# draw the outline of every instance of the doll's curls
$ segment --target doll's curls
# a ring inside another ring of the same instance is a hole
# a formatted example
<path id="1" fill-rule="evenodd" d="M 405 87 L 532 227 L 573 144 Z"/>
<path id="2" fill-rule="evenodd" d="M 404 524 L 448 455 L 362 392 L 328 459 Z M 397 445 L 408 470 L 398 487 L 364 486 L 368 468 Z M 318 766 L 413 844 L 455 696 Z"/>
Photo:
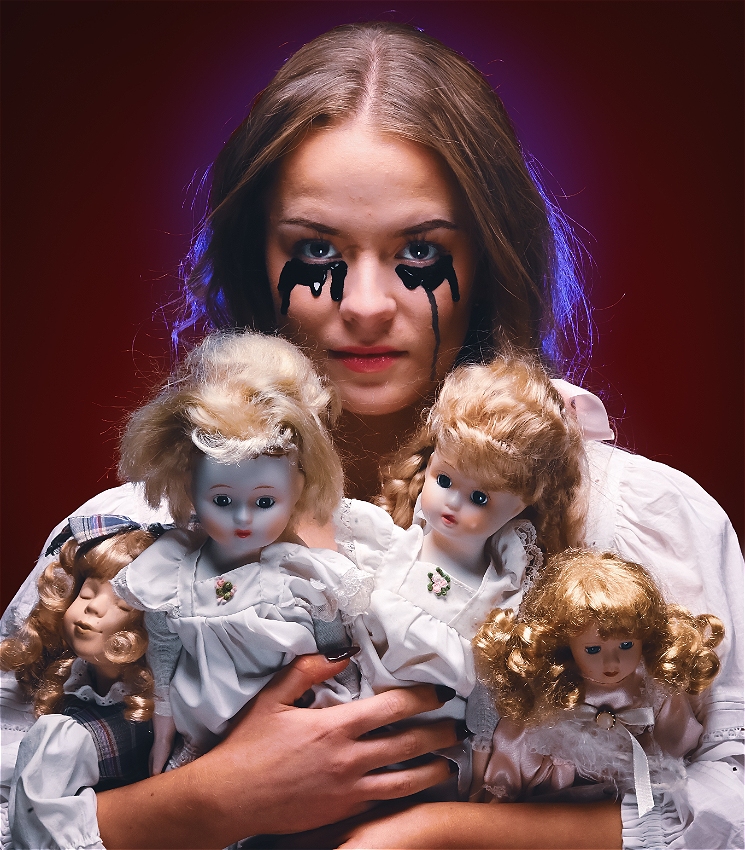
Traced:
<path id="1" fill-rule="evenodd" d="M 518 722 L 540 722 L 557 711 L 569 708 L 584 700 L 584 683 L 574 663 L 568 645 L 568 640 L 595 623 L 603 640 L 622 634 L 631 635 L 642 642 L 642 658 L 648 674 L 666 689 L 696 694 L 711 684 L 720 667 L 714 648 L 721 642 L 724 632 L 721 621 L 711 613 L 695 616 L 681 606 L 667 603 L 646 568 L 608 552 L 574 549 L 552 556 L 534 585 L 527 591 L 518 613 L 494 610 L 473 640 L 478 675 L 494 693 L 499 713 Z"/>
<path id="2" fill-rule="evenodd" d="M 64 685 L 69 676 L 76 656 L 65 640 L 62 625 L 64 614 L 76 598 L 86 578 L 93 577 L 103 581 L 110 580 L 153 542 L 154 537 L 143 529 L 115 535 L 90 546 L 81 546 L 73 539 L 63 545 L 57 560 L 50 562 L 38 579 L 39 601 L 19 631 L 0 644 L 0 669 L 14 671 L 23 691 L 32 699 L 36 716 L 52 713 L 60 709 L 64 696 Z M 122 679 L 128 692 L 124 699 L 126 704 L 125 717 L 130 720 L 146 720 L 153 714 L 153 678 L 144 658 L 148 640 L 141 612 L 133 611 L 130 625 L 110 637 L 104 650 L 107 659 L 123 667 Z"/>
<path id="3" fill-rule="evenodd" d="M 121 442 L 120 476 L 128 480 L 143 483 L 146 500 L 153 508 L 166 499 L 176 524 L 187 527 L 192 511 L 190 490 L 193 467 L 200 454 L 206 454 L 221 462 L 231 463 L 265 454 L 292 454 L 305 476 L 305 486 L 295 511 L 296 517 L 308 510 L 321 524 L 327 522 L 342 495 L 343 474 L 328 431 L 341 410 L 337 393 L 314 369 L 308 358 L 295 346 L 280 338 L 248 333 L 212 333 L 193 349 L 155 397 L 131 416 Z"/>
<path id="4" fill-rule="evenodd" d="M 580 429 L 574 417 L 566 412 L 563 400 L 538 361 L 526 356 L 505 355 L 494 359 L 490 364 L 461 366 L 448 376 L 420 431 L 395 457 L 384 470 L 382 494 L 379 501 L 399 525 L 407 527 L 411 524 L 415 501 L 422 489 L 428 460 L 435 448 L 453 463 L 466 475 L 482 482 L 487 489 L 509 491 L 531 506 L 540 544 L 550 553 L 581 542 L 586 508 L 583 490 L 586 462 Z"/>

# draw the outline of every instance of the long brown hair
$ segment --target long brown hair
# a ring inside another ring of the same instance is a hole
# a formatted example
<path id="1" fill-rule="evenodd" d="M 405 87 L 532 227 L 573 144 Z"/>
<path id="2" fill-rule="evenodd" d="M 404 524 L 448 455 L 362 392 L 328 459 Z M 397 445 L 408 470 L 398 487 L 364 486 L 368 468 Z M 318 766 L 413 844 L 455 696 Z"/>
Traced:
<path id="1" fill-rule="evenodd" d="M 456 52 L 409 25 L 384 22 L 338 26 L 295 52 L 257 99 L 248 117 L 233 133 L 215 163 L 208 212 L 185 266 L 189 313 L 175 333 L 206 319 L 215 327 L 247 327 L 264 332 L 276 331 L 276 317 L 264 260 L 265 202 L 277 162 L 312 130 L 364 116 L 382 130 L 435 150 L 454 174 L 470 209 L 479 258 L 476 274 L 476 296 L 469 332 L 460 359 L 483 360 L 507 344 L 538 354 L 544 362 L 559 367 L 562 349 L 573 348 L 577 342 L 573 315 L 586 306 L 574 273 L 568 233 L 557 210 L 546 200 L 531 174 L 504 106 L 479 71 Z"/>

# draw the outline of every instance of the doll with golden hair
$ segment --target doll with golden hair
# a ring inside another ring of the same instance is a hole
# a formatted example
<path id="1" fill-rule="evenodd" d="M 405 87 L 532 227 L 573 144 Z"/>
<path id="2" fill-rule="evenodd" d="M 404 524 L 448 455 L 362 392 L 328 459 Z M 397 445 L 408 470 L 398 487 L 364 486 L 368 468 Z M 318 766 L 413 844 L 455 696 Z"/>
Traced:
<path id="1" fill-rule="evenodd" d="M 366 517 L 353 525 L 357 549 L 367 533 L 368 565 L 374 573 L 375 584 L 368 610 L 354 624 L 353 640 L 363 648 L 356 660 L 362 672 L 363 692 L 378 692 L 407 682 L 435 682 L 452 687 L 462 699 L 449 702 L 446 712 L 464 717 L 465 703 L 476 683 L 471 644 L 475 632 L 495 605 L 518 605 L 524 588 L 543 563 L 543 554 L 579 542 L 583 520 L 582 473 L 585 462 L 581 428 L 544 370 L 534 359 L 504 356 L 487 365 L 462 366 L 448 376 L 420 431 L 389 466 L 380 501 L 390 516 L 362 504 Z M 481 723 L 469 719 L 469 728 L 482 734 Z M 486 732 L 486 745 L 491 740 L 491 726 Z"/>
<path id="2" fill-rule="evenodd" d="M 683 785 L 683 757 L 697 746 L 703 730 L 693 713 L 687 696 L 699 694 L 711 684 L 721 665 L 714 649 L 724 637 L 722 622 L 712 614 L 694 615 L 679 605 L 666 603 L 652 576 L 644 567 L 607 552 L 572 549 L 551 558 L 539 578 L 526 594 L 517 612 L 496 609 L 473 640 L 478 674 L 492 692 L 501 718 L 494 734 L 492 752 L 482 776 L 481 799 L 512 800 L 560 792 L 579 781 L 596 783 L 581 790 L 586 796 L 635 792 L 640 818 L 666 793 Z"/>
<path id="3" fill-rule="evenodd" d="M 145 659 L 148 638 L 141 612 L 130 607 L 114 594 L 110 580 L 154 542 L 153 533 L 124 517 L 71 517 L 58 558 L 50 562 L 38 580 L 39 601 L 19 629 L 0 644 L 0 668 L 13 671 L 38 720 L 14 748 L 18 749 L 15 772 L 10 787 L 9 827 L 16 847 L 50 846 L 48 838 L 65 847 L 64 824 L 75 824 L 78 829 L 86 817 L 86 801 L 91 794 L 137 781 L 148 776 L 148 755 L 152 742 L 153 678 Z M 88 826 L 91 835 L 98 834 L 94 819 Z"/>
<path id="4" fill-rule="evenodd" d="M 368 578 L 336 551 L 308 548 L 294 531 L 301 516 L 325 525 L 341 499 L 342 471 L 327 428 L 337 413 L 336 395 L 296 347 L 283 339 L 250 333 L 212 334 L 196 347 L 156 396 L 132 415 L 122 439 L 120 473 L 128 480 L 141 483 L 148 503 L 154 508 L 165 499 L 178 528 L 168 532 L 116 579 L 115 589 L 129 604 L 161 616 L 151 618 L 151 663 L 156 679 L 156 711 L 152 771 L 158 773 L 167 759 L 176 729 L 185 740 L 171 766 L 182 764 L 211 748 L 226 731 L 228 721 L 269 681 L 272 675 L 297 655 L 316 652 L 321 643 L 342 645 L 348 640 L 336 611 L 358 612 L 364 608 Z M 348 688 L 334 681 L 323 690 L 330 702 L 350 699 Z"/>

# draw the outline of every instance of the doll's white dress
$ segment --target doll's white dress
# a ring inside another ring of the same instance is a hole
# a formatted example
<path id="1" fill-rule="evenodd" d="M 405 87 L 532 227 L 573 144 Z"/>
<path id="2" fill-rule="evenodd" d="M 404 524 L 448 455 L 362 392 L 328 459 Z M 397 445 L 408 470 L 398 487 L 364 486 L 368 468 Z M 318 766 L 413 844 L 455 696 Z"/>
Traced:
<path id="1" fill-rule="evenodd" d="M 295 543 L 276 543 L 262 549 L 260 560 L 218 575 L 197 579 L 198 563 L 206 535 L 178 529 L 166 532 L 111 581 L 113 589 L 132 606 L 148 612 L 165 612 L 169 629 L 178 636 L 183 647 L 170 685 L 169 698 L 176 727 L 186 741 L 181 760 L 185 762 L 214 746 L 226 731 L 228 721 L 283 667 L 297 655 L 318 652 L 313 621 L 332 621 L 338 609 L 354 613 L 364 609 L 372 582 L 345 557 L 331 550 L 311 549 Z M 347 701 L 353 697 L 347 688 L 332 679 L 319 694 L 318 706 Z"/>
<path id="2" fill-rule="evenodd" d="M 491 753 L 482 779 L 474 777 L 474 788 L 482 786 L 480 801 L 511 801 L 529 798 L 556 799 L 589 798 L 635 792 L 632 735 L 638 740 L 647 757 L 652 790 L 660 804 L 674 792 L 679 800 L 685 795 L 685 774 L 683 757 L 698 745 L 703 729 L 693 714 L 686 694 L 667 694 L 648 677 L 641 667 L 613 688 L 587 682 L 584 702 L 575 708 L 558 712 L 556 717 L 537 726 L 524 726 L 506 719 L 501 719 L 494 733 Z M 598 718 L 608 717 L 608 711 L 617 717 L 611 729 L 599 725 Z M 571 787 L 580 778 L 598 785 Z M 555 793 L 572 788 L 565 795 Z"/>
<path id="3" fill-rule="evenodd" d="M 454 689 L 458 697 L 426 716 L 433 719 L 444 716 L 464 719 L 467 699 L 476 684 L 471 639 L 494 607 L 516 607 L 521 600 L 525 583 L 542 564 L 542 553 L 535 543 L 536 531 L 529 521 L 516 519 L 508 522 L 487 542 L 490 563 L 478 587 L 469 587 L 452 577 L 445 595 L 436 595 L 437 586 L 431 588 L 430 573 L 436 574 L 434 565 L 419 560 L 427 528 L 423 521 L 405 530 L 397 526 L 386 512 L 368 503 L 355 500 L 344 500 L 339 514 L 337 539 L 358 567 L 375 579 L 368 609 L 351 622 L 352 641 L 362 649 L 354 659 L 361 671 L 361 697 L 368 696 L 404 685 L 430 683 L 446 685 Z"/>
<path id="4" fill-rule="evenodd" d="M 39 718 L 19 741 L 2 745 L 16 750 L 15 769 L 11 776 L 3 776 L 2 785 L 9 790 L 8 823 L 2 823 L 14 848 L 75 848 L 79 850 L 104 850 L 98 830 L 94 789 L 101 790 L 106 777 L 114 777 L 132 764 L 131 753 L 125 752 L 123 747 L 140 745 L 136 756 L 139 763 L 138 778 L 147 776 L 147 757 L 152 739 L 149 723 L 130 723 L 123 719 L 125 686 L 117 681 L 105 695 L 100 695 L 91 687 L 87 662 L 77 657 L 63 688 L 68 701 L 72 698 L 78 710 L 71 716 L 61 713 L 45 715 Z M 114 716 L 114 725 L 95 724 L 96 742 L 86 726 L 74 717 L 85 713 L 85 706 L 94 706 Z M 133 779 L 124 778 L 120 781 L 109 781 L 106 787 L 115 787 Z"/>

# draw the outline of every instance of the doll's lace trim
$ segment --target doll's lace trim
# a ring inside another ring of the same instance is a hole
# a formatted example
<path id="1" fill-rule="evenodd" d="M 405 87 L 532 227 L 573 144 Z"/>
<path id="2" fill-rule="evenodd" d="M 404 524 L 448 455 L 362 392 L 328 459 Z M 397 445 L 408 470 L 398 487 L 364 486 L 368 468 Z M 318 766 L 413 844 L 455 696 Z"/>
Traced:
<path id="1" fill-rule="evenodd" d="M 537 533 L 535 528 L 529 520 L 522 520 L 519 524 L 515 526 L 515 531 L 523 546 L 526 556 L 526 565 L 525 576 L 523 582 L 523 590 L 525 594 L 533 585 L 544 562 L 543 552 L 537 544 Z"/>
<path id="2" fill-rule="evenodd" d="M 704 733 L 701 740 L 701 744 L 730 740 L 742 740 L 745 736 L 745 727 L 731 727 Z"/>
<path id="3" fill-rule="evenodd" d="M 87 662 L 80 658 L 76 658 L 73 663 L 70 674 L 63 686 L 64 693 L 75 697 L 83 701 L 91 701 L 102 706 L 108 706 L 124 702 L 124 698 L 129 692 L 123 682 L 119 681 L 114 683 L 106 695 L 99 695 L 92 687 Z"/>
<path id="4" fill-rule="evenodd" d="M 352 567 L 343 574 L 337 593 L 339 609 L 347 616 L 355 616 L 363 613 L 368 609 L 374 584 L 374 578 L 356 567 Z"/>
<path id="5" fill-rule="evenodd" d="M 351 503 L 349 499 L 343 497 L 337 510 L 337 521 L 335 524 L 337 528 L 337 544 L 344 550 L 343 554 L 356 564 L 356 553 L 351 526 Z"/>

